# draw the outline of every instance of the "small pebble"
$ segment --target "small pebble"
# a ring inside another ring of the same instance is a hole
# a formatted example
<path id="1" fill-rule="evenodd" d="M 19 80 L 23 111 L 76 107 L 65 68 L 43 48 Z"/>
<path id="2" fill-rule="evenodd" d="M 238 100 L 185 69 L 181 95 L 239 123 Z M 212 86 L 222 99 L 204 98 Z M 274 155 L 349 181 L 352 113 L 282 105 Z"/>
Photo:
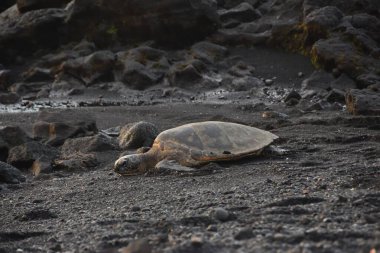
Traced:
<path id="1" fill-rule="evenodd" d="M 301 77 L 299 78 L 304 77 L 304 73 L 302 72 L 298 72 L 298 77 Z"/>
<path id="2" fill-rule="evenodd" d="M 193 235 L 191 238 L 191 243 L 193 246 L 197 246 L 198 247 L 203 245 L 203 239 L 199 236 Z"/>
<path id="3" fill-rule="evenodd" d="M 264 83 L 266 84 L 264 85 L 270 86 L 275 82 L 271 79 L 265 79 Z"/>
<path id="4" fill-rule="evenodd" d="M 209 225 L 206 230 L 212 232 L 217 232 L 217 226 L 215 225 Z"/>
<path id="5" fill-rule="evenodd" d="M 214 214 L 216 219 L 220 221 L 226 221 L 228 220 L 230 215 L 228 211 L 223 208 L 216 208 L 215 210 L 215 214 Z"/>

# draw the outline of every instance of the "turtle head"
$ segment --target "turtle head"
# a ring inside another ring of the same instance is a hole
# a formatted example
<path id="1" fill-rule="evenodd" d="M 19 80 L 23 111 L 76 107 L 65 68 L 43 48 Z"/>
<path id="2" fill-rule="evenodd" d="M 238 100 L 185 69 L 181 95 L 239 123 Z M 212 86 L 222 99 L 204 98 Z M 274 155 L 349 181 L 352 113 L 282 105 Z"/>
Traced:
<path id="1" fill-rule="evenodd" d="M 135 175 L 144 173 L 143 168 L 144 170 L 144 166 L 143 166 L 141 154 L 130 154 L 132 155 L 127 155 L 120 158 L 115 162 L 114 167 L 114 171 L 119 174 L 128 176 L 129 175 Z"/>

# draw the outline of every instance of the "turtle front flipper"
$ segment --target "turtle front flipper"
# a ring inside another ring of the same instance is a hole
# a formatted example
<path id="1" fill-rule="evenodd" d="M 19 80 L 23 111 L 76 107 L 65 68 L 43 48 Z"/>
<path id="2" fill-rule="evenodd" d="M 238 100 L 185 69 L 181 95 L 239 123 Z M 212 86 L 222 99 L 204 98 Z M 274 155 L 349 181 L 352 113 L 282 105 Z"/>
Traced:
<path id="1" fill-rule="evenodd" d="M 158 173 L 163 174 L 182 173 L 191 173 L 196 171 L 196 169 L 190 167 L 184 166 L 178 163 L 177 161 L 173 160 L 169 160 L 165 159 L 156 164 L 155 168 L 155 172 Z"/>

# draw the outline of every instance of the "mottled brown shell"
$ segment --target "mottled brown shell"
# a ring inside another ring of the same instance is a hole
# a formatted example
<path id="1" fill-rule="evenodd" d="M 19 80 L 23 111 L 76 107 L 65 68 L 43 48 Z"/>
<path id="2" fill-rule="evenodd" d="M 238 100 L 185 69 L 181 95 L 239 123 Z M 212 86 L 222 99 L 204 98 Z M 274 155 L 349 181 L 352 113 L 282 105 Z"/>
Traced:
<path id="1" fill-rule="evenodd" d="M 279 137 L 267 131 L 256 128 L 240 124 L 214 121 L 206 121 L 208 122 L 193 123 L 184 125 L 167 130 L 158 135 L 154 142 L 153 147 L 159 151 L 166 158 L 176 160 L 182 164 L 193 165 L 198 165 L 212 161 L 229 160 L 239 159 L 239 158 L 260 153 L 262 149 L 272 143 L 272 142 Z"/>

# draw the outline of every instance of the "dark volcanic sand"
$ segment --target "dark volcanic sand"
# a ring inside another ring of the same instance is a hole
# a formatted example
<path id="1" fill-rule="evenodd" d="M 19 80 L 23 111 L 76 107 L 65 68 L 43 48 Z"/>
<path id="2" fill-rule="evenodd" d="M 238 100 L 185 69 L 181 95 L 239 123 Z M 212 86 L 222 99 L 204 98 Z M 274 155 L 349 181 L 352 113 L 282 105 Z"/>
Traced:
<path id="1" fill-rule="evenodd" d="M 154 252 L 368 252 L 372 249 L 380 249 L 380 117 L 354 116 L 342 111 L 328 111 L 301 113 L 280 103 L 269 105 L 269 108 L 290 115 L 285 119 L 267 119 L 261 117 L 263 109 L 250 108 L 250 99 L 245 99 L 243 107 L 239 101 L 225 100 L 218 104 L 205 101 L 135 106 L 77 108 L 69 112 L 75 117 L 80 117 L 81 113 L 91 113 L 96 117 L 98 128 L 103 129 L 141 120 L 155 123 L 161 130 L 191 122 L 207 120 L 220 120 L 238 122 L 270 130 L 281 137 L 277 145 L 290 151 L 286 156 L 268 156 L 215 165 L 215 173 L 201 176 L 181 176 L 177 175 L 120 177 L 111 171 L 114 159 L 118 156 L 117 152 L 104 154 L 104 162 L 98 170 L 70 174 L 60 172 L 34 180 L 30 175 L 26 183 L 9 187 L 0 191 L 0 252 L 113 252 L 138 238 L 148 238 Z M 0 119 L 3 125 L 17 124 L 30 131 L 30 125 L 37 113 L 1 114 Z M 217 221 L 211 213 L 218 206 L 231 212 L 231 220 L 224 222 Z M 301 59 L 298 64 L 288 64 L 289 78 L 299 71 L 308 72 Z M 271 74 L 268 70 L 257 68 L 266 79 Z M 191 236 L 201 237 L 201 243 L 191 243 Z M 287 76 L 279 74 L 274 71 L 272 75 L 286 80 Z M 212 223 L 217 231 L 207 229 Z"/>

